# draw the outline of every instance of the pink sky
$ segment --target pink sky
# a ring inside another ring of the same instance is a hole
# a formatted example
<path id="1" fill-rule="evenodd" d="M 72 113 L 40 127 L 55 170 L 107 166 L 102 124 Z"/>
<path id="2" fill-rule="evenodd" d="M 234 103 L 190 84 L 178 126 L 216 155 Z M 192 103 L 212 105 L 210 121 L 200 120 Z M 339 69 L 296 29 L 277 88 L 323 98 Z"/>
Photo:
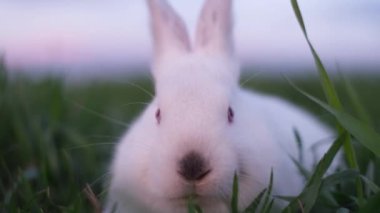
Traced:
<path id="1" fill-rule="evenodd" d="M 54 1 L 38 0 L 33 2 L 18 0 L 0 0 L 0 51 L 5 52 L 8 65 L 15 67 L 37 66 L 46 67 L 53 65 L 59 65 L 65 67 L 74 67 L 100 64 L 127 65 L 148 61 L 151 51 L 150 39 L 146 9 L 143 0 Z M 300 0 L 300 4 L 311 39 L 322 57 L 328 63 L 333 64 L 337 61 L 344 66 L 349 67 L 363 64 L 375 66 L 380 66 L 380 30 L 378 26 L 380 19 L 380 2 L 376 0 Z M 247 0 L 235 0 L 236 25 L 235 34 L 239 54 L 244 62 L 260 66 L 275 64 L 291 65 L 296 63 L 313 64 L 310 54 L 292 11 L 290 1 L 278 0 L 257 1 Z M 190 29 L 194 28 L 202 0 L 182 1 L 171 0 L 174 6 L 184 18 Z"/>

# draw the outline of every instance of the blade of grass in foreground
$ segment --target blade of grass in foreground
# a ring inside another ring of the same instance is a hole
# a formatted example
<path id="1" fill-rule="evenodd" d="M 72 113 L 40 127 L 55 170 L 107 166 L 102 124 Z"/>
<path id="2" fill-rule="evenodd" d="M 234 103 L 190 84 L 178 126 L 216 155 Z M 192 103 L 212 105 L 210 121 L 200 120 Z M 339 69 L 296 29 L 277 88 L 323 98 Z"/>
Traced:
<path id="1" fill-rule="evenodd" d="M 346 133 L 338 137 L 338 138 L 332 145 L 327 152 L 319 162 L 314 172 L 311 177 L 308 181 L 305 188 L 298 197 L 290 202 L 290 203 L 282 212 L 286 213 L 289 212 L 298 212 L 300 209 L 303 212 L 310 212 L 316 201 L 319 194 L 320 188 L 322 184 L 323 177 L 325 173 L 331 164 L 334 158 L 338 152 L 344 142 L 349 135 Z"/>
<path id="2" fill-rule="evenodd" d="M 356 113 L 360 119 L 369 125 L 372 125 L 372 122 L 370 117 L 366 111 L 360 99 L 358 94 L 354 88 L 351 82 L 347 77 L 342 74 L 341 77 L 342 79 L 349 98 Z"/>
<path id="3" fill-rule="evenodd" d="M 273 209 L 272 208 L 274 201 L 274 199 L 272 195 L 273 183 L 273 170 L 272 168 L 270 176 L 269 183 L 268 187 L 261 191 L 255 199 L 244 211 L 244 213 L 254 213 L 259 212 L 257 211 L 264 213 L 269 212 Z M 263 204 L 262 202 L 263 200 Z M 259 207 L 260 205 L 260 209 Z"/>
<path id="4" fill-rule="evenodd" d="M 255 213 L 259 206 L 263 197 L 267 190 L 268 189 L 264 189 L 264 191 L 263 189 L 251 204 L 250 204 L 244 212 L 245 213 Z"/>
<path id="5" fill-rule="evenodd" d="M 264 199 L 264 203 L 262 208 L 264 213 L 265 212 L 266 212 L 270 210 L 272 206 L 273 202 L 272 196 L 273 182 L 273 170 L 272 168 L 270 176 L 270 180 L 267 193 L 266 194 Z"/>
<path id="6" fill-rule="evenodd" d="M 346 170 L 340 171 L 332 174 L 324 178 L 323 182 L 322 183 L 321 189 L 327 189 L 335 186 L 340 183 L 343 183 L 347 181 L 351 181 L 356 179 L 356 178 L 360 176 L 360 173 L 357 171 L 352 169 L 348 169 Z"/>
<path id="7" fill-rule="evenodd" d="M 320 76 L 320 78 L 324 92 L 329 104 L 335 108 L 342 108 L 342 106 L 340 102 L 336 92 L 331 81 L 323 64 L 311 43 L 307 33 L 305 25 L 302 16 L 301 12 L 299 8 L 297 0 L 291 0 L 292 6 L 298 21 L 300 25 L 306 40 L 312 53 L 316 65 Z"/>
<path id="8" fill-rule="evenodd" d="M 308 36 L 301 12 L 299 8 L 297 0 L 291 0 L 292 7 L 298 21 L 311 51 L 316 65 L 318 70 L 322 87 L 329 105 L 333 108 L 338 110 L 342 110 L 342 105 L 339 99 L 335 89 L 319 56 L 312 45 Z M 352 145 L 350 137 L 347 137 L 343 145 L 345 154 L 348 162 L 349 166 L 354 169 L 359 170 L 357 159 Z M 363 191 L 362 184 L 359 178 L 357 181 L 357 189 L 358 197 L 360 201 L 363 199 Z M 338 130 L 339 134 L 344 134 L 344 129 L 338 123 Z"/>
<path id="9" fill-rule="evenodd" d="M 367 124 L 340 110 L 335 109 L 318 99 L 304 91 L 299 88 L 291 82 L 290 82 L 293 87 L 302 94 L 320 106 L 333 115 L 344 128 L 348 130 L 348 132 L 352 134 L 360 143 L 371 151 L 377 156 L 380 157 L 380 135 L 371 127 Z"/>
<path id="10" fill-rule="evenodd" d="M 201 208 L 197 205 L 192 197 L 190 197 L 188 201 L 188 213 L 202 213 L 202 212 Z"/>
<path id="11" fill-rule="evenodd" d="M 362 175 L 360 177 L 364 182 L 368 188 L 369 190 L 370 191 L 375 193 L 379 193 L 380 191 L 380 187 L 375 183 L 373 181 Z"/>
<path id="12" fill-rule="evenodd" d="M 237 213 L 239 212 L 238 207 L 238 196 L 239 190 L 238 181 L 238 177 L 236 173 L 235 172 L 233 183 L 233 191 L 231 203 L 231 212 L 233 213 Z"/>

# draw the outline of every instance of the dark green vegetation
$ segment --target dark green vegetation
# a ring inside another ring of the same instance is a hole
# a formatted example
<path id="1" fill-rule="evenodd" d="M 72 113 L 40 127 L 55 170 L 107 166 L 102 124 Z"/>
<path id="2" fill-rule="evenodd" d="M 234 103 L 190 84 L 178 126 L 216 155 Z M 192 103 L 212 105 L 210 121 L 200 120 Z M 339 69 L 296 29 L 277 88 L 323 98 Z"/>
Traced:
<path id="1" fill-rule="evenodd" d="M 107 167 L 115 143 L 126 127 L 144 107 L 144 103 L 150 100 L 150 96 L 135 85 L 153 91 L 149 80 L 134 80 L 132 85 L 127 79 L 117 82 L 94 82 L 81 85 L 64 84 L 59 78 L 46 78 L 39 80 L 31 80 L 25 77 L 17 77 L 10 80 L 6 77 L 6 72 L 2 68 L 0 82 L 0 212 L 57 212 L 93 212 L 105 194 L 103 186 L 107 177 Z M 300 94 L 283 78 L 267 78 L 259 76 L 246 83 L 244 87 L 252 87 L 264 92 L 281 96 L 312 112 L 321 119 L 333 125 L 333 117 L 317 105 Z M 333 194 L 327 196 L 325 192 L 321 193 L 316 205 L 324 208 L 335 209 L 339 206 L 354 209 L 358 208 L 353 176 L 357 173 L 350 171 L 343 174 L 336 173 L 337 177 L 330 177 L 334 182 L 344 181 Z M 375 97 L 380 89 L 380 76 L 363 78 L 355 77 L 351 79 L 352 85 L 359 95 L 361 103 L 376 129 L 380 131 L 380 100 Z M 356 154 L 361 172 L 376 184 L 380 185 L 380 161 L 370 152 L 354 141 Z M 323 97 L 319 83 L 315 78 L 305 79 L 292 79 L 299 87 L 319 98 Z M 336 80 L 336 85 L 343 104 L 350 114 L 357 115 L 357 111 L 347 93 L 343 82 Z M 372 194 L 376 187 L 365 184 L 365 197 Z M 367 169 L 370 164 L 373 169 Z"/>

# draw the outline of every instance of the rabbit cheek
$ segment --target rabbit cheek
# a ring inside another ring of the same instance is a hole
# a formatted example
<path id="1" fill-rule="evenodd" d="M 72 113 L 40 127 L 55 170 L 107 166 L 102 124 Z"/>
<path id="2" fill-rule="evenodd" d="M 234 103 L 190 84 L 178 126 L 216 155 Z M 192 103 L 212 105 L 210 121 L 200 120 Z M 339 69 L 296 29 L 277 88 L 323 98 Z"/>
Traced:
<path id="1" fill-rule="evenodd" d="M 151 180 L 151 186 L 149 187 L 152 191 L 152 192 L 156 197 L 169 198 L 173 198 L 177 196 L 183 192 L 182 186 L 180 182 L 177 177 L 175 170 L 171 169 L 175 166 L 171 161 L 164 158 L 153 158 L 155 165 L 149 172 L 149 176 Z"/>

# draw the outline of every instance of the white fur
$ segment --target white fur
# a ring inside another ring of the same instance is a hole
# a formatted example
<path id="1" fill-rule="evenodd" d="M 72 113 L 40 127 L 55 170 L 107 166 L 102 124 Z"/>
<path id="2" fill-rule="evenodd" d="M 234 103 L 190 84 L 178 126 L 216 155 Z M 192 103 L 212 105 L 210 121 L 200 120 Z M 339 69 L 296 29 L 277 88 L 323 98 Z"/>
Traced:
<path id="1" fill-rule="evenodd" d="M 185 197 L 190 193 L 199 194 L 197 201 L 205 212 L 229 212 L 233 178 L 235 171 L 239 176 L 239 208 L 243 210 L 268 183 L 272 167 L 274 174 L 274 193 L 282 195 L 296 195 L 303 187 L 302 177 L 288 155 L 296 156 L 298 152 L 292 128 L 298 129 L 303 139 L 307 167 L 311 168 L 312 160 L 310 148 L 313 143 L 332 135 L 329 130 L 304 111 L 280 99 L 246 91 L 238 86 L 239 68 L 233 57 L 231 22 L 231 0 L 207 0 L 199 21 L 195 48 L 191 48 L 186 30 L 181 20 L 164 0 L 148 0 L 152 21 L 152 27 L 155 45 L 155 59 L 153 67 L 156 95 L 149 106 L 123 137 L 116 148 L 111 170 L 112 175 L 107 206 L 105 212 L 110 212 L 115 204 L 118 212 L 187 212 Z M 194 186 L 186 182 L 177 173 L 178 161 L 192 149 L 204 155 L 212 170 L 210 174 Z M 235 114 L 233 123 L 228 123 L 227 114 L 229 105 Z M 161 120 L 159 125 L 155 117 L 158 108 L 161 112 Z"/>

